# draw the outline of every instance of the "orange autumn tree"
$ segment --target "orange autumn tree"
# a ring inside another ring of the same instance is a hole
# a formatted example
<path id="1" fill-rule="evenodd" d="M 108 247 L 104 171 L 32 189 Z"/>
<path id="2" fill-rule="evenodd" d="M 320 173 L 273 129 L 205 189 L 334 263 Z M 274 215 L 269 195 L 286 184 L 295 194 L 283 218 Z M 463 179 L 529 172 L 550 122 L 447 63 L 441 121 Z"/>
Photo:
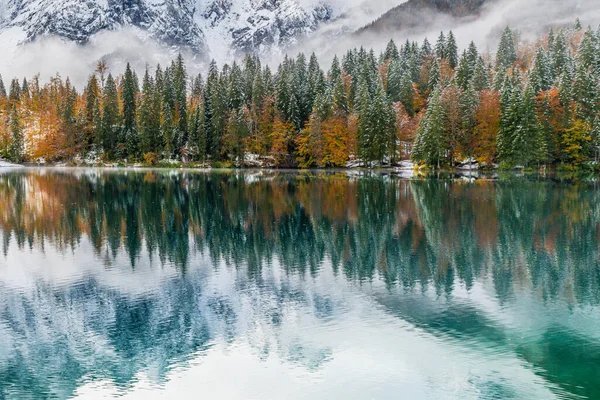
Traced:
<path id="1" fill-rule="evenodd" d="M 500 123 L 500 93 L 495 91 L 485 90 L 480 93 L 480 99 L 476 114 L 476 124 L 473 137 L 473 148 L 475 157 L 479 163 L 491 164 L 494 160 L 496 153 L 496 141 Z"/>
<path id="2" fill-rule="evenodd" d="M 307 125 L 299 134 L 295 140 L 296 150 L 295 158 L 300 168 L 310 168 L 315 163 L 322 153 L 321 148 L 322 148 L 321 133 L 321 122 L 317 115 L 313 112 Z"/>
<path id="3" fill-rule="evenodd" d="M 401 102 L 396 102 L 394 106 L 396 118 L 397 134 L 399 145 L 400 156 L 402 160 L 409 159 L 412 149 L 412 144 L 416 136 L 416 132 L 419 126 L 423 113 L 422 111 L 416 114 L 412 117 L 407 113 Z"/>
<path id="4" fill-rule="evenodd" d="M 256 123 L 254 128 L 246 143 L 247 151 L 261 156 L 265 156 L 271 147 L 270 139 L 274 124 L 275 118 L 275 100 L 274 96 L 266 96 L 263 100 L 258 110 L 254 111 L 256 118 Z"/>
<path id="5" fill-rule="evenodd" d="M 346 119 L 341 115 L 334 115 L 334 116 L 324 121 L 321 127 L 323 146 L 323 156 L 319 163 L 320 165 L 325 166 L 344 167 L 349 160 L 348 137 L 348 129 Z"/>
<path id="6" fill-rule="evenodd" d="M 273 158 L 275 166 L 279 167 L 284 166 L 288 163 L 289 157 L 289 144 L 293 139 L 295 131 L 295 128 L 293 123 L 289 121 L 282 121 L 278 116 L 273 123 L 273 130 L 269 136 L 270 144 L 271 144 L 269 154 Z"/>

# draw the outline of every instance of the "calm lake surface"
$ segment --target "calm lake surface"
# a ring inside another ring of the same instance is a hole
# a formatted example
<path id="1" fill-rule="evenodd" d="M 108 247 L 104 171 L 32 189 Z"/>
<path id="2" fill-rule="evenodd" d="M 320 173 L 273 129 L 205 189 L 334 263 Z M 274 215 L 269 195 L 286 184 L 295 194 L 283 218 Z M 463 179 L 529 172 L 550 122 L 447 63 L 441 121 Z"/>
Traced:
<path id="1" fill-rule="evenodd" d="M 239 172 L 111 171 L 76 169 L 26 169 L 0 172 L 0 398 L 77 398 L 344 399 L 505 399 L 600 398 L 600 183 L 575 183 L 517 177 L 496 180 L 404 179 L 376 174 Z"/>

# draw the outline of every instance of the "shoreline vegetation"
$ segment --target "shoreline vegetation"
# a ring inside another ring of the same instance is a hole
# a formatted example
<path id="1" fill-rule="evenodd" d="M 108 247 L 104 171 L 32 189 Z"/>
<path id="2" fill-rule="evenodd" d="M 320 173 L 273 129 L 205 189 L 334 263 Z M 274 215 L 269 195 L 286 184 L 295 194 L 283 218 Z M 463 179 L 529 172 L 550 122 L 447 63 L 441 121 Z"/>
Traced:
<path id="1" fill-rule="evenodd" d="M 274 73 L 257 56 L 247 55 L 241 62 L 219 67 L 213 60 L 206 75 L 189 76 L 181 55 L 167 67 L 147 68 L 141 80 L 128 64 L 122 75 L 113 75 L 105 62 L 100 61 L 81 92 L 58 74 L 43 85 L 39 76 L 12 80 L 8 92 L 0 76 L 0 157 L 15 164 L 104 166 L 303 169 L 393 169 L 409 171 L 544 171 L 548 170 L 598 172 L 600 155 L 600 33 L 577 23 L 528 41 L 507 27 L 502 34 L 496 53 L 480 52 L 473 42 L 460 53 L 453 32 L 441 33 L 434 44 L 408 41 L 399 46 L 392 40 L 378 56 L 372 49 L 350 49 L 341 59 L 336 56 L 328 70 L 322 69 L 315 54 L 285 57 Z"/>

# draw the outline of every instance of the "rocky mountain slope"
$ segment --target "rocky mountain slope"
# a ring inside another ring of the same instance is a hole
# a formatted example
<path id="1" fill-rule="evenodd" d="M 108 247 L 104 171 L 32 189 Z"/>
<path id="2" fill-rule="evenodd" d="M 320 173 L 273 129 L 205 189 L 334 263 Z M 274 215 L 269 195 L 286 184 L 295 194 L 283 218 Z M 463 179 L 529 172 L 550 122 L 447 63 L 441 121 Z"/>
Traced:
<path id="1" fill-rule="evenodd" d="M 430 29 L 435 20 L 442 16 L 460 18 L 475 16 L 479 13 L 484 5 L 493 2 L 490 0 L 410 0 L 389 10 L 379 18 L 357 31 L 356 34 L 373 33 L 383 33 L 401 30 L 408 31 L 415 29 Z"/>
<path id="2" fill-rule="evenodd" d="M 273 46 L 284 46 L 317 29 L 320 24 L 333 18 L 332 9 L 322 2 L 311 6 L 303 5 L 296 0 L 214 0 L 209 2 L 196 0 L 0 0 L 0 42 L 6 36 L 16 36 L 19 44 L 30 42 L 41 37 L 53 36 L 83 44 L 100 31 L 117 31 L 123 28 L 132 28 L 138 32 L 140 37 L 150 37 L 165 45 L 185 47 L 199 53 L 218 52 L 228 48 L 237 51 L 251 51 Z"/>

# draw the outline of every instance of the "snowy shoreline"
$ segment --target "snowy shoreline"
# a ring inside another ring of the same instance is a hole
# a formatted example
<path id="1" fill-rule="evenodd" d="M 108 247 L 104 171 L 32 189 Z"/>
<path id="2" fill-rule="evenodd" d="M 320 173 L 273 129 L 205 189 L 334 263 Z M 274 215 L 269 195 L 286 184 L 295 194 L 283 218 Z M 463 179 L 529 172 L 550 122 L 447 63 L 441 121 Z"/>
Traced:
<path id="1" fill-rule="evenodd" d="M 13 164 L 5 161 L 1 159 L 0 160 L 0 168 L 20 168 L 24 166 L 17 164 Z"/>

